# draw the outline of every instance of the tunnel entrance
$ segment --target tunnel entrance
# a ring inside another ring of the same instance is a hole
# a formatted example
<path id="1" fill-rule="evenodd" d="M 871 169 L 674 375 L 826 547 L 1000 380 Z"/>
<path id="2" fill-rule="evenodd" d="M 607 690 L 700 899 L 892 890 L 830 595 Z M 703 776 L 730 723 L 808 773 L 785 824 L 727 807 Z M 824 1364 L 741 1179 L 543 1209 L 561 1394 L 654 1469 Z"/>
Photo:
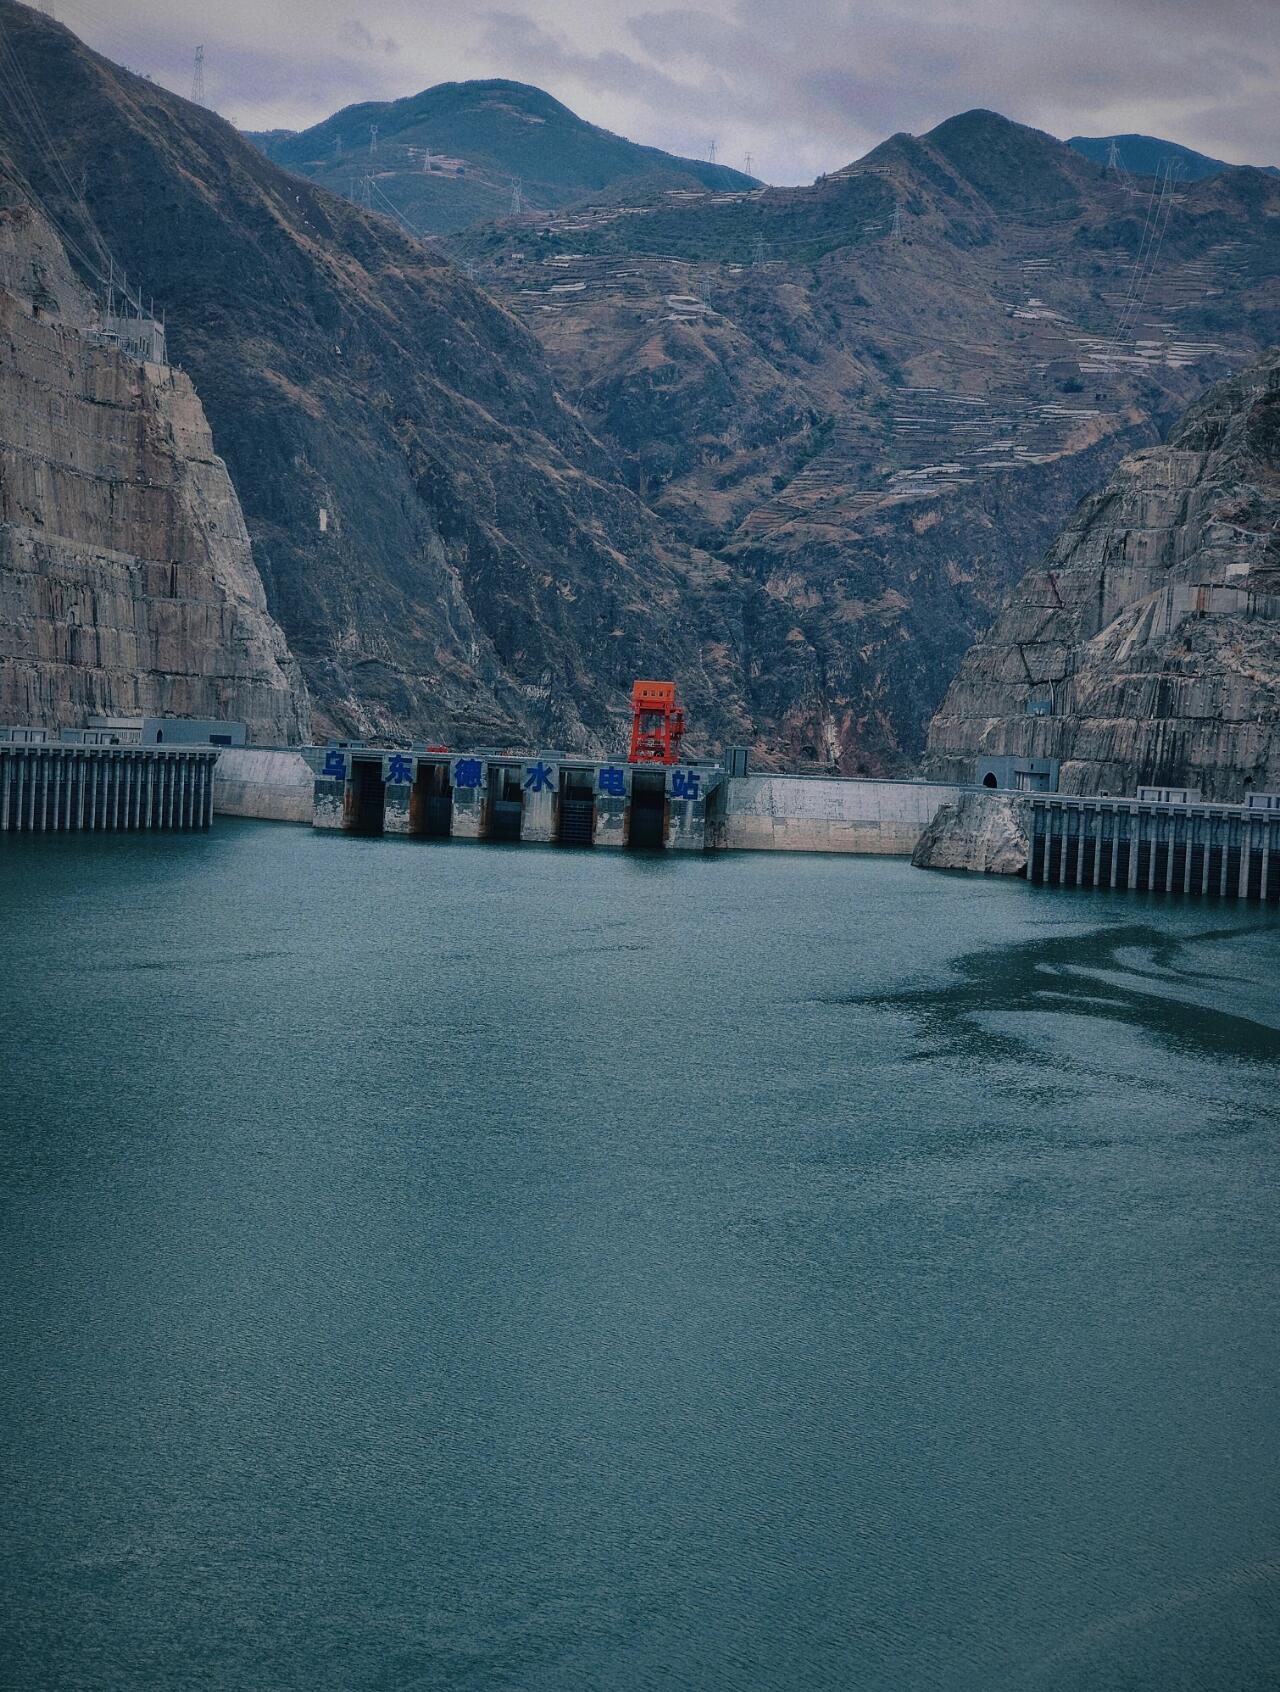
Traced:
<path id="1" fill-rule="evenodd" d="M 595 808 L 593 775 L 591 771 L 562 769 L 556 835 L 557 844 L 577 846 L 592 846 L 594 841 L 594 816 Z"/>
<path id="2" fill-rule="evenodd" d="M 420 763 L 411 793 L 410 806 L 410 828 L 412 833 L 429 838 L 448 838 L 452 833 L 453 793 L 449 780 L 449 766 L 445 763 Z"/>
<path id="3" fill-rule="evenodd" d="M 653 849 L 665 846 L 667 804 L 665 790 L 665 769 L 643 770 L 638 769 L 633 773 L 627 844 L 631 847 Z"/>
<path id="4" fill-rule="evenodd" d="M 518 766 L 491 766 L 489 772 L 488 818 L 484 836 L 491 840 L 520 841 L 523 810 L 522 767 Z"/>
<path id="5" fill-rule="evenodd" d="M 352 801 L 351 830 L 359 834 L 380 835 L 384 830 L 385 786 L 382 777 L 381 760 L 375 761 L 352 759 Z"/>

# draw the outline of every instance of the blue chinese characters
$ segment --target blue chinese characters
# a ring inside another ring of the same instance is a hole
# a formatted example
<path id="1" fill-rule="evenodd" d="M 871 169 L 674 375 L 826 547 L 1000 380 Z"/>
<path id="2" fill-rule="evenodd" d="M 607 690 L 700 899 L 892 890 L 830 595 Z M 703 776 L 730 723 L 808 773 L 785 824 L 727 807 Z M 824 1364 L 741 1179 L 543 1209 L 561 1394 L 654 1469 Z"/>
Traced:
<path id="1" fill-rule="evenodd" d="M 671 791 L 674 798 L 694 800 L 700 798 L 700 779 L 698 773 L 693 770 L 674 769 L 671 778 Z"/>
<path id="2" fill-rule="evenodd" d="M 555 779 L 551 769 L 545 762 L 539 761 L 529 766 L 524 783 L 525 790 L 536 794 L 545 790 L 555 792 Z"/>
<path id="3" fill-rule="evenodd" d="M 413 779 L 413 764 L 410 758 L 402 754 L 395 754 L 388 758 L 386 780 L 391 785 L 404 785 L 411 784 Z"/>
<path id="4" fill-rule="evenodd" d="M 344 752 L 334 749 L 330 749 L 326 751 L 322 772 L 324 778 L 332 780 L 340 780 L 345 781 L 347 776 L 347 757 Z"/>
<path id="5" fill-rule="evenodd" d="M 625 770 L 617 766 L 603 766 L 598 772 L 598 788 L 601 793 L 616 797 L 625 797 L 626 789 Z"/>

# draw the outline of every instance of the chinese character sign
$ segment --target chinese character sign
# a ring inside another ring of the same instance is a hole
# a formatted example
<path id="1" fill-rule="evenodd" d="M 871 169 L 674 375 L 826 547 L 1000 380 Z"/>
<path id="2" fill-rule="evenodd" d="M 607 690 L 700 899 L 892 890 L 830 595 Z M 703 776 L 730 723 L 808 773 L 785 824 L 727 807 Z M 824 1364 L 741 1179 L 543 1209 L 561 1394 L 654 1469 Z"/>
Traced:
<path id="1" fill-rule="evenodd" d="M 347 758 L 344 752 L 334 749 L 330 749 L 326 751 L 322 772 L 323 777 L 327 779 L 345 781 L 347 774 Z"/>
<path id="2" fill-rule="evenodd" d="M 617 766 L 606 766 L 599 769 L 598 786 L 600 792 L 615 797 L 626 797 L 625 770 Z"/>
<path id="3" fill-rule="evenodd" d="M 385 781 L 392 785 L 407 785 L 413 782 L 413 764 L 410 758 L 401 754 L 394 754 L 387 761 Z"/>
<path id="4" fill-rule="evenodd" d="M 539 761 L 528 767 L 524 783 L 525 790 L 535 794 L 544 791 L 555 792 L 555 782 L 553 774 L 549 766 L 543 762 Z"/>
<path id="5" fill-rule="evenodd" d="M 483 784 L 483 770 L 481 760 L 474 758 L 461 758 L 456 761 L 454 776 L 454 786 L 459 789 L 478 789 Z"/>
<path id="6" fill-rule="evenodd" d="M 694 800 L 700 798 L 700 779 L 698 773 L 693 770 L 674 769 L 671 778 L 671 791 L 674 798 Z"/>

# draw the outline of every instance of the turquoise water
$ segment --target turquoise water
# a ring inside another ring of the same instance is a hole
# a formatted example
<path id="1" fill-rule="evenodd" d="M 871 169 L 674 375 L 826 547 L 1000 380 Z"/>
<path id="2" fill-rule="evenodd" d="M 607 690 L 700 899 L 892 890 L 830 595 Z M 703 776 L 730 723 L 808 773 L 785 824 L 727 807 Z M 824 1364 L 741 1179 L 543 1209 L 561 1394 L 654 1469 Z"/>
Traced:
<path id="1" fill-rule="evenodd" d="M 0 1312 L 0 1685 L 23 1689 L 277 1688 L 553 1692 L 1079 1689 L 1273 1688 L 1280 1659 L 1280 1253 L 1277 1248 L 1280 921 L 1255 907 L 1031 889 L 1020 883 L 922 874 L 897 861 L 743 855 L 697 859 L 353 839 L 222 820 L 208 837 L 0 840 L 0 1024 L 4 1031 Z"/>

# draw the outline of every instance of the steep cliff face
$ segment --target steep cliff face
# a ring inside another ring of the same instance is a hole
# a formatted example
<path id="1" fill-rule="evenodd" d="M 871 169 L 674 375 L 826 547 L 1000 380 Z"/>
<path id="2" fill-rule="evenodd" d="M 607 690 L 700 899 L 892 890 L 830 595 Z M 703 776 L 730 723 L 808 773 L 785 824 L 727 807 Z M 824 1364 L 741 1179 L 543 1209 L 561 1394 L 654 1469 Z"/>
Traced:
<path id="1" fill-rule="evenodd" d="M 16 203 L 0 212 L 0 721 L 73 726 L 93 712 L 244 718 L 255 738 L 271 743 L 299 740 L 309 726 L 305 688 L 279 628 L 269 615 L 239 505 L 189 378 L 166 365 L 140 363 L 100 337 L 93 302 L 76 281 L 57 236 L 31 208 Z"/>
<path id="2" fill-rule="evenodd" d="M 1127 794 L 1141 784 L 1191 785 L 1220 800 L 1239 801 L 1247 788 L 1280 789 L 1280 352 L 1274 350 L 1192 406 L 1165 444 L 1127 457 L 1102 491 L 1085 499 L 1043 563 L 1024 576 L 998 620 L 967 656 L 929 730 L 928 766 L 940 778 L 965 778 L 980 753 L 1059 758 L 1064 792 Z"/>

